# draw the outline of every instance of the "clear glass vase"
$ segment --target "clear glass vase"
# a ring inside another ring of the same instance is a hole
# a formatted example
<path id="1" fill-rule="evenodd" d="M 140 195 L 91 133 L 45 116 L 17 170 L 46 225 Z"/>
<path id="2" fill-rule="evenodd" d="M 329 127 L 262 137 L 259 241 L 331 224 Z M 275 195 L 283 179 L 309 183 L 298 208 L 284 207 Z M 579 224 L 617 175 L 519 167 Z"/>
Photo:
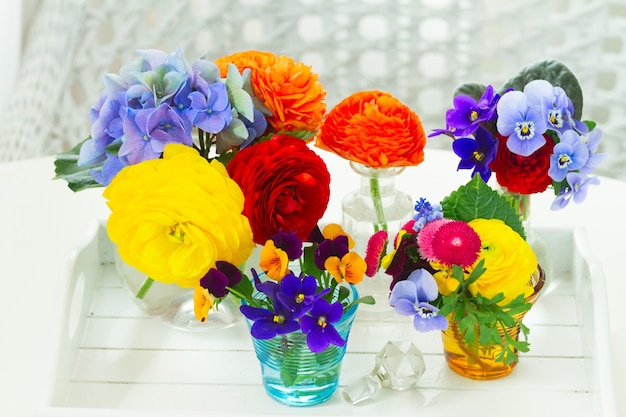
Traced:
<path id="1" fill-rule="evenodd" d="M 327 349 L 320 353 L 312 353 L 306 344 L 306 335 L 299 331 L 284 335 L 280 335 L 270 339 L 262 340 L 252 338 L 254 349 L 260 365 L 263 384 L 267 394 L 272 398 L 285 405 L 298 407 L 315 405 L 327 401 L 337 389 L 341 368 L 347 345 L 340 347 L 331 344 Z M 357 308 L 355 304 L 342 318 L 335 326 L 342 338 L 347 341 Z M 351 294 L 348 298 L 349 303 L 359 297 L 355 288 L 351 286 Z M 253 324 L 248 320 L 249 325 Z"/>
<path id="2" fill-rule="evenodd" d="M 360 176 L 360 187 L 342 198 L 342 223 L 344 230 L 352 236 L 356 243 L 355 251 L 364 256 L 367 243 L 371 235 L 380 230 L 387 230 L 389 235 L 389 242 L 387 252 L 392 250 L 395 237 L 402 226 L 413 217 L 414 203 L 410 195 L 397 189 L 395 183 L 396 177 L 404 171 L 404 167 L 380 168 L 373 168 L 350 161 L 350 168 Z M 376 305 L 362 305 L 362 311 L 376 313 L 393 311 L 387 302 L 390 290 L 391 277 L 380 270 L 373 278 L 365 277 L 359 285 L 359 291 L 362 295 L 370 295 L 374 297 Z"/>
<path id="3" fill-rule="evenodd" d="M 194 313 L 193 289 L 180 287 L 174 284 L 166 284 L 156 281 L 147 280 L 147 276 L 126 263 L 120 258 L 119 253 L 115 250 L 115 266 L 122 283 L 136 306 L 148 316 L 176 329 L 192 331 L 206 331 L 223 329 L 234 325 L 243 319 L 238 307 L 238 302 L 232 297 L 228 297 L 220 303 L 216 310 L 210 312 L 207 319 L 203 323 L 197 320 Z"/>
<path id="4" fill-rule="evenodd" d="M 442 331 L 442 337 L 444 356 L 449 367 L 458 374 L 471 379 L 484 380 L 496 379 L 510 374 L 518 362 L 505 363 L 496 359 L 503 349 L 503 345 L 493 343 L 481 344 L 478 336 L 474 343 L 467 343 L 463 333 L 460 329 L 460 320 L 451 315 L 447 317 L 449 324 L 448 329 Z M 530 279 L 534 289 L 533 293 L 525 299 L 534 305 L 545 284 L 543 271 L 540 266 Z M 517 339 L 520 331 L 519 325 L 507 327 L 506 331 L 513 339 Z M 517 320 L 522 321 L 526 312 L 514 316 Z M 504 330 L 500 327 L 499 334 L 504 341 Z"/>
<path id="5" fill-rule="evenodd" d="M 538 262 L 542 267 L 545 278 L 544 290 L 542 292 L 544 295 L 552 290 L 554 283 L 552 279 L 553 273 L 553 262 L 550 256 L 549 249 L 544 239 L 536 231 L 532 226 L 531 217 L 531 194 L 525 194 L 513 193 L 502 187 L 501 192 L 520 216 L 526 235 L 526 240 L 533 250 L 537 258 Z"/>

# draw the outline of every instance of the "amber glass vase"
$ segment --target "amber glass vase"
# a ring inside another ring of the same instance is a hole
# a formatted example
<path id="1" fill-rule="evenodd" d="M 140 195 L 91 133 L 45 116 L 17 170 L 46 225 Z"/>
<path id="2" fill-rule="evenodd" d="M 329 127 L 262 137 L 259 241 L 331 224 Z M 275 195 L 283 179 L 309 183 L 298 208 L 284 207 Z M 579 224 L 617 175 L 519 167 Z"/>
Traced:
<path id="1" fill-rule="evenodd" d="M 503 349 L 503 344 L 481 344 L 478 339 L 471 344 L 467 343 L 463 334 L 459 327 L 459 321 L 452 314 L 447 317 L 449 325 L 447 330 L 442 331 L 442 337 L 444 356 L 449 367 L 458 374 L 471 379 L 486 380 L 500 378 L 511 373 L 518 362 L 512 362 L 507 365 L 502 361 L 495 360 Z M 526 298 L 532 305 L 537 299 L 545 281 L 543 270 L 540 266 L 530 279 L 534 289 L 533 293 Z M 520 331 L 519 325 L 506 328 L 506 332 L 514 339 L 517 339 Z M 525 312 L 515 316 L 520 322 L 524 318 Z M 501 337 L 504 341 L 504 329 L 499 329 Z"/>

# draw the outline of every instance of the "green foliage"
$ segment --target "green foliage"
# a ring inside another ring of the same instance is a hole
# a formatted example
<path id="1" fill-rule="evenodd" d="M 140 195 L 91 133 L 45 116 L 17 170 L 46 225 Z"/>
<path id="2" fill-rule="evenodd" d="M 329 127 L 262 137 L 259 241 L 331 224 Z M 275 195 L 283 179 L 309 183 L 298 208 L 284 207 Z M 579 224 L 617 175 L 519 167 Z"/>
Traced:
<path id="1" fill-rule="evenodd" d="M 77 165 L 81 147 L 84 142 L 90 138 L 87 138 L 73 147 L 73 148 L 65 152 L 56 155 L 55 163 L 55 179 L 62 179 L 67 181 L 69 188 L 75 192 L 90 188 L 96 188 L 103 186 L 96 182 L 91 175 L 90 170 L 100 170 L 102 167 L 102 163 L 82 166 Z"/>
<path id="2" fill-rule="evenodd" d="M 582 115 L 583 105 L 583 96 L 582 89 L 577 79 L 571 70 L 561 62 L 554 60 L 546 60 L 528 66 L 524 68 L 514 77 L 504 84 L 500 92 L 501 95 L 506 89 L 510 88 L 517 90 L 522 91 L 525 85 L 531 81 L 542 79 L 548 81 L 554 86 L 560 86 L 572 101 L 574 109 L 574 118 L 580 120 Z"/>
<path id="3" fill-rule="evenodd" d="M 466 184 L 462 186 L 443 199 L 441 203 L 444 217 L 449 219 L 460 220 L 467 222 L 477 218 L 492 219 L 500 219 L 506 224 L 525 238 L 524 230 L 518 213 L 513 209 L 508 201 L 500 194 L 487 185 L 478 174 L 475 174 L 471 180 Z"/>
<path id="4" fill-rule="evenodd" d="M 456 88 L 453 95 L 455 97 L 459 95 L 466 95 L 471 97 L 475 100 L 478 101 L 486 90 L 486 86 L 484 84 L 474 83 L 464 83 Z"/>
<path id="5" fill-rule="evenodd" d="M 469 277 L 465 278 L 463 271 L 459 266 L 453 266 L 453 277 L 459 281 L 459 285 L 456 291 L 449 295 L 442 297 L 442 302 L 439 313 L 448 317 L 453 314 L 468 345 L 479 343 L 483 345 L 502 345 L 502 350 L 495 359 L 503 362 L 507 365 L 519 359 L 515 351 L 526 352 L 530 349 L 527 340 L 529 329 L 516 316 L 526 312 L 531 308 L 532 304 L 526 301 L 522 294 L 506 304 L 500 305 L 504 299 L 503 293 L 499 293 L 492 298 L 488 298 L 478 294 L 473 297 L 468 288 L 485 270 L 483 266 L 484 260 L 481 260 Z M 524 340 L 519 340 L 509 335 L 506 329 L 515 326 L 519 327 Z"/>

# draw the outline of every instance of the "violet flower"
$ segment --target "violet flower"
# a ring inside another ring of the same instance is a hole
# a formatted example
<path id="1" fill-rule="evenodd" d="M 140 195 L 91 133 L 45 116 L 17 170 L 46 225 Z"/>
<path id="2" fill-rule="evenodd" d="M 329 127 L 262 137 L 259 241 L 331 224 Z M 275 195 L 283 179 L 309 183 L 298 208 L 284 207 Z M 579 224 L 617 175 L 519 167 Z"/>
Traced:
<path id="1" fill-rule="evenodd" d="M 300 278 L 289 272 L 280 282 L 281 290 L 277 295 L 279 301 L 292 312 L 294 318 L 298 319 L 302 317 L 310 311 L 316 299 L 329 292 L 329 288 L 317 294 L 317 279 L 313 276 L 305 276 Z"/>
<path id="2" fill-rule="evenodd" d="M 485 182 L 488 182 L 492 172 L 489 166 L 496 156 L 497 148 L 496 141 L 488 131 L 482 127 L 478 127 L 476 131 L 475 139 L 471 138 L 460 138 L 453 141 L 452 146 L 453 150 L 461 159 L 456 169 L 473 169 L 472 174 L 472 178 L 477 172 Z"/>
<path id="3" fill-rule="evenodd" d="M 320 298 L 315 301 L 309 314 L 302 317 L 300 322 L 302 333 L 307 335 L 307 344 L 310 350 L 315 353 L 323 352 L 330 344 L 338 346 L 343 346 L 347 343 L 339 334 L 333 324 L 339 322 L 343 314 L 343 305 L 339 302 L 335 302 L 331 304 L 323 298 Z"/>
<path id="4" fill-rule="evenodd" d="M 438 314 L 438 309 L 429 303 L 437 298 L 438 294 L 438 289 L 437 284 L 433 276 L 427 271 L 423 269 L 416 269 L 409 275 L 407 279 L 396 283 L 392 291 L 389 299 L 389 303 L 399 314 L 413 316 L 415 329 L 422 332 L 447 329 L 448 325 L 446 318 Z"/>
<path id="5" fill-rule="evenodd" d="M 460 136 L 466 136 L 472 134 L 478 127 L 480 123 L 491 119 L 494 113 L 499 96 L 494 93 L 493 86 L 487 86 L 480 99 L 477 101 L 470 96 L 461 94 L 454 97 L 453 102 L 454 108 L 450 109 L 446 112 L 446 124 L 449 129 L 454 131 L 455 135 Z"/>

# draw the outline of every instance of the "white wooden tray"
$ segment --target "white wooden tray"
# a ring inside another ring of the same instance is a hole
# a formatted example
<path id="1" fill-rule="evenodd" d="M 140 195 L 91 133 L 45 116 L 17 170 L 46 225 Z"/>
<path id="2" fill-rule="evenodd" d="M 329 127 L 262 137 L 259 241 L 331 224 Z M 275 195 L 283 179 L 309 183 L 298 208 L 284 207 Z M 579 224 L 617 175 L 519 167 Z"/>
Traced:
<path id="1" fill-rule="evenodd" d="M 617 417 L 611 370 L 605 287 L 602 271 L 592 257 L 582 230 L 538 230 L 550 248 L 554 266 L 551 287 L 540 298 L 525 320 L 530 328 L 531 352 L 521 355 L 521 361 L 511 375 L 495 381 L 472 381 L 456 375 L 445 366 L 439 332 L 419 333 L 414 331 L 409 318 L 393 314 L 373 320 L 370 314 L 358 313 L 349 341 L 338 390 L 327 403 L 307 408 L 288 408 L 269 398 L 262 387 L 260 371 L 244 321 L 228 329 L 204 333 L 177 331 L 143 315 L 122 287 L 112 262 L 113 247 L 102 224 L 94 223 L 84 245 L 70 255 L 66 279 L 66 308 L 61 317 L 59 341 L 50 359 L 53 364 L 37 417 L 210 416 L 322 415 L 327 416 L 365 415 L 394 416 L 437 415 L 525 416 L 532 415 Z M 353 407 L 342 399 L 341 388 L 371 371 L 375 355 L 388 340 L 410 340 L 424 353 L 427 370 L 421 381 L 421 389 L 406 391 L 382 390 L 376 398 Z"/>

